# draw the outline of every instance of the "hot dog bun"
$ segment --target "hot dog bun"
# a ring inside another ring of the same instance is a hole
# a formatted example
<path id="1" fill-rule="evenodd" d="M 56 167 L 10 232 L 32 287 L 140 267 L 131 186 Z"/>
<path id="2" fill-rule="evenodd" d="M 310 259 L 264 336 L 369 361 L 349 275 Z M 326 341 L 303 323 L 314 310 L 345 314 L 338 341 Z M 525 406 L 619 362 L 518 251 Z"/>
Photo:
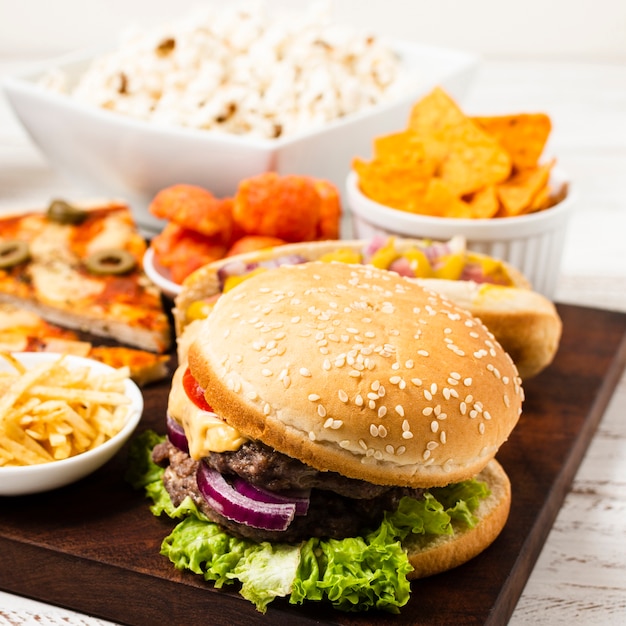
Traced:
<path id="1" fill-rule="evenodd" d="M 551 363 L 557 351 L 562 331 L 562 323 L 554 304 L 539 293 L 532 291 L 530 284 L 523 274 L 509 264 L 501 262 L 501 267 L 510 286 L 497 285 L 464 280 L 452 280 L 432 278 L 415 278 L 424 286 L 444 295 L 482 320 L 505 350 L 510 354 L 516 364 L 522 379 L 527 379 L 536 375 Z M 173 312 L 178 343 L 179 358 L 186 355 L 187 347 L 193 335 L 194 324 L 187 314 L 191 303 L 218 296 L 221 290 L 219 271 L 230 263 L 249 264 L 273 260 L 282 257 L 301 256 L 312 262 L 340 249 L 362 251 L 369 243 L 363 240 L 340 240 L 290 244 L 226 258 L 200 268 L 186 278 L 180 293 L 176 298 Z M 423 243 L 419 240 L 396 238 L 394 244 L 399 253 Z M 466 250 L 465 255 L 468 262 L 482 263 L 495 261 L 485 255 Z"/>

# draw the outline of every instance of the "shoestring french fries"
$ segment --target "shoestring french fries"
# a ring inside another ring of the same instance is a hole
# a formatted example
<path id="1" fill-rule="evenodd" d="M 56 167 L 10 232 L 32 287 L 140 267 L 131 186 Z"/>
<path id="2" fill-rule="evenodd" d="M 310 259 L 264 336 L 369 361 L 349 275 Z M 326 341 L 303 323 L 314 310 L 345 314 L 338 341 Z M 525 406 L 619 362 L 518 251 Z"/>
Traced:
<path id="1" fill-rule="evenodd" d="M 126 367 L 104 373 L 92 371 L 88 366 L 70 368 L 62 356 L 57 360 L 30 368 L 26 367 L 9 353 L 0 352 L 0 358 L 9 362 L 13 370 L 0 372 L 0 466 L 19 466 L 46 463 L 71 457 L 101 445 L 121 430 L 126 420 L 130 399 L 125 393 L 125 380 L 130 376 Z"/>

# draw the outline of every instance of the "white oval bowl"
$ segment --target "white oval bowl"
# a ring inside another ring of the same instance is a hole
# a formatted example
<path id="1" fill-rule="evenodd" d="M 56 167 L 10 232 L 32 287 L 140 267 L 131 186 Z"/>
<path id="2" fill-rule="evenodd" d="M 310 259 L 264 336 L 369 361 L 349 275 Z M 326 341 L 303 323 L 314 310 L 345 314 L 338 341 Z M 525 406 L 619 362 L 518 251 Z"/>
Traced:
<path id="1" fill-rule="evenodd" d="M 479 219 L 446 218 L 415 214 L 385 206 L 369 198 L 362 193 L 358 184 L 358 175 L 352 170 L 348 176 L 345 187 L 350 211 L 354 238 L 369 239 L 377 235 L 393 235 L 441 240 L 448 240 L 457 235 L 463 235 L 466 239 L 468 249 L 506 261 L 521 271 L 530 282 L 534 290 L 551 299 L 554 295 L 559 273 L 567 224 L 572 210 L 576 203 L 575 191 L 564 173 L 557 168 L 553 173 L 553 180 L 556 185 L 567 184 L 567 194 L 564 200 L 549 209 L 526 215 L 503 218 Z"/>
<path id="2" fill-rule="evenodd" d="M 93 449 L 65 459 L 36 465 L 0 467 L 0 496 L 13 496 L 33 494 L 51 490 L 71 484 L 93 473 L 116 455 L 137 427 L 142 416 L 144 403 L 141 391 L 133 381 L 129 379 L 125 381 L 125 392 L 131 400 L 125 424 L 121 430 L 110 439 Z M 56 353 L 42 353 L 26 352 L 12 354 L 15 358 L 29 368 L 59 359 L 61 355 Z M 87 366 L 97 373 L 104 373 L 114 371 L 110 366 L 91 359 L 66 354 L 65 359 L 70 366 Z M 14 371 L 10 364 L 0 358 L 0 371 Z"/>
<path id="3" fill-rule="evenodd" d="M 181 292 L 181 285 L 173 281 L 167 269 L 163 267 L 156 261 L 153 248 L 148 247 L 143 258 L 143 267 L 145 272 L 148 277 L 165 296 L 173 300 Z"/>

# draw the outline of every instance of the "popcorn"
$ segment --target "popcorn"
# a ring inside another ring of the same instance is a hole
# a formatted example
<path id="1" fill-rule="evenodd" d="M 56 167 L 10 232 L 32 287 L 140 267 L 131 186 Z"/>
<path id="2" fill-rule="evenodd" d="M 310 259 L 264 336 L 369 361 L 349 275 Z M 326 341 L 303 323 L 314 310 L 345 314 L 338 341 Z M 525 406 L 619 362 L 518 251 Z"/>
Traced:
<path id="1" fill-rule="evenodd" d="M 77 100 L 125 115 L 166 125 L 175 125 L 264 138 L 274 138 L 304 131 L 365 109 L 392 98 L 409 82 L 395 51 L 371 35 L 330 23 L 330 3 L 315 4 L 301 16 L 269 17 L 262 1 L 223 8 L 206 7 L 174 23 L 146 32 L 128 33 L 117 50 L 96 59 L 73 88 L 67 88 L 57 71 L 46 78 L 46 86 L 57 91 L 66 91 Z"/>

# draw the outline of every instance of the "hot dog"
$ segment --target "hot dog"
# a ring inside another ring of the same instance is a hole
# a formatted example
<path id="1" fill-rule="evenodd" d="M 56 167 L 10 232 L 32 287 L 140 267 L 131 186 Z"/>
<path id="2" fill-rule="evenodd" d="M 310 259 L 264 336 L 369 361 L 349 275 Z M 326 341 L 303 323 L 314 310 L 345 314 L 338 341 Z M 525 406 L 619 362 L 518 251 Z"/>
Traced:
<path id="1" fill-rule="evenodd" d="M 482 320 L 514 361 L 522 378 L 527 379 L 538 374 L 552 362 L 558 348 L 563 324 L 553 303 L 533 290 L 524 275 L 505 262 L 467 250 L 463 237 L 456 237 L 447 242 L 394 238 L 387 239 L 326 241 L 290 244 L 231 257 L 201 267 L 186 279 L 173 309 L 179 356 L 185 359 L 187 347 L 195 334 L 195 329 L 222 292 L 244 280 L 246 276 L 281 265 L 315 261 L 337 261 L 372 264 L 413 278 L 425 287 L 444 295 Z"/>

